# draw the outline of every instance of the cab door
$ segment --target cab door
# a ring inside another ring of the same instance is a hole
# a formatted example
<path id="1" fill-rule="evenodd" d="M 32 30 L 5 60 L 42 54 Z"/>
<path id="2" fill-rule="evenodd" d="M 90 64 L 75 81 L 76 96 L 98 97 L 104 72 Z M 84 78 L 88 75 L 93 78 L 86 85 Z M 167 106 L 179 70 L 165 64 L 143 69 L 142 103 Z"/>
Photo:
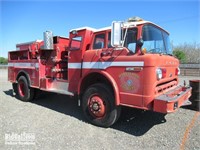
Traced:
<path id="1" fill-rule="evenodd" d="M 70 32 L 70 39 L 68 51 L 68 77 L 69 87 L 69 91 L 75 93 L 77 92 L 78 82 L 80 80 L 81 76 L 82 61 L 82 57 L 84 44 L 85 31 L 87 30 L 82 30 L 80 31 L 74 31 Z"/>
<path id="2" fill-rule="evenodd" d="M 143 105 L 143 99 L 142 95 L 143 89 L 143 69 L 144 63 L 143 59 L 139 56 L 138 56 L 136 48 L 137 34 L 137 29 L 135 28 L 131 28 L 129 29 L 128 29 L 126 38 L 124 42 L 124 46 L 125 47 L 120 50 L 114 50 L 111 45 L 110 43 L 111 39 L 111 34 L 109 31 L 107 34 L 107 44 L 106 48 L 102 50 L 101 59 L 99 59 L 99 66 L 103 66 L 102 67 L 105 71 L 111 75 L 117 84 L 119 90 L 120 98 L 120 104 L 122 105 L 126 105 L 138 107 L 142 107 Z"/>

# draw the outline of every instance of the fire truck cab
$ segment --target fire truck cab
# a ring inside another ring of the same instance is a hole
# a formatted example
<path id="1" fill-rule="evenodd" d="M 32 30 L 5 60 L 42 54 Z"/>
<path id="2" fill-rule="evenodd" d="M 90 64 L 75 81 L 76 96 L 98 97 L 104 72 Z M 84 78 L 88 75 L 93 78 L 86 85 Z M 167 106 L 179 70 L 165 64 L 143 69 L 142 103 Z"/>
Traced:
<path id="1" fill-rule="evenodd" d="M 8 68 L 8 80 L 12 82 L 14 91 L 19 99 L 23 101 L 29 101 L 34 99 L 36 89 L 51 92 L 69 95 L 77 97 L 79 104 L 82 108 L 86 118 L 93 124 L 99 126 L 108 127 L 114 124 L 120 116 L 121 106 L 124 106 L 164 113 L 175 112 L 179 107 L 190 104 L 188 100 L 191 95 L 191 87 L 182 86 L 178 86 L 179 62 L 172 54 L 172 50 L 170 46 L 169 33 L 157 25 L 148 21 L 145 21 L 138 17 L 134 17 L 125 22 L 113 22 L 111 27 L 99 29 L 95 29 L 87 27 L 70 30 L 69 38 L 54 36 L 48 31 L 44 33 L 44 41 L 38 40 L 32 42 L 17 44 L 17 51 L 10 51 L 8 54 L 9 61 Z"/>

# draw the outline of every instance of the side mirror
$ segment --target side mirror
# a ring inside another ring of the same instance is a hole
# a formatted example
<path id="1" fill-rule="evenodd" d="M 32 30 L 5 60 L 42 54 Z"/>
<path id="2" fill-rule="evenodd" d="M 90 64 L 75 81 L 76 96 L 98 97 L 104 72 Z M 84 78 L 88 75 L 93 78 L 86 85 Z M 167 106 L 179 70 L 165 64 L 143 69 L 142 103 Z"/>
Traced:
<path id="1" fill-rule="evenodd" d="M 143 39 L 141 38 L 137 41 L 137 45 L 140 47 L 142 47 L 144 43 Z"/>
<path id="2" fill-rule="evenodd" d="M 122 22 L 118 22 L 115 21 L 113 22 L 112 23 L 111 39 L 111 45 L 114 47 L 122 47 L 121 36 L 122 38 L 122 31 L 121 26 L 122 28 Z"/>

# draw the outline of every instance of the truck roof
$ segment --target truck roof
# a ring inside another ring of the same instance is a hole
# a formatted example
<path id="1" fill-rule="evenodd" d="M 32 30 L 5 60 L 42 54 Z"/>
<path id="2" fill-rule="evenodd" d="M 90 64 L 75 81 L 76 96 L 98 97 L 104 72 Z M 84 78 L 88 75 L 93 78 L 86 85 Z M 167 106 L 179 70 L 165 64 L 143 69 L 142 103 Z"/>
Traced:
<path id="1" fill-rule="evenodd" d="M 86 27 L 75 28 L 70 30 L 70 32 L 74 31 L 74 30 L 78 31 L 87 29 L 88 30 L 94 31 L 95 33 L 96 29 L 94 28 L 93 28 L 85 26 Z"/>
<path id="2" fill-rule="evenodd" d="M 149 23 L 154 25 L 160 28 L 169 34 L 170 33 L 158 25 L 149 21 L 136 21 L 134 22 L 124 22 L 125 27 L 130 27 L 139 25 Z M 86 27 L 77 28 L 70 30 L 70 32 L 76 30 L 76 31 L 85 30 L 85 29 L 90 30 L 94 32 L 98 32 L 106 30 L 110 30 L 109 29 L 111 30 L 111 26 L 101 28 L 97 29 L 89 27 L 86 26 Z"/>

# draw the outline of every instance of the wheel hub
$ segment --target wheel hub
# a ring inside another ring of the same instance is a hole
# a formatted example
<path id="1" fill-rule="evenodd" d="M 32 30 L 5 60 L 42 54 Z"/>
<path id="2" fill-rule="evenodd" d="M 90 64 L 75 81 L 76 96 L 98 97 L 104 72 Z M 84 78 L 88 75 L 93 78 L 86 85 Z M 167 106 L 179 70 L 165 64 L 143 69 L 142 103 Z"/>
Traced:
<path id="1" fill-rule="evenodd" d="M 89 103 L 89 112 L 94 116 L 97 118 L 102 117 L 105 115 L 106 109 L 106 105 L 105 107 L 104 102 L 102 98 L 98 96 L 94 96 L 90 98 Z"/>
<path id="2" fill-rule="evenodd" d="M 99 104 L 98 103 L 94 103 L 92 106 L 92 108 L 94 111 L 98 111 L 99 109 Z"/>

